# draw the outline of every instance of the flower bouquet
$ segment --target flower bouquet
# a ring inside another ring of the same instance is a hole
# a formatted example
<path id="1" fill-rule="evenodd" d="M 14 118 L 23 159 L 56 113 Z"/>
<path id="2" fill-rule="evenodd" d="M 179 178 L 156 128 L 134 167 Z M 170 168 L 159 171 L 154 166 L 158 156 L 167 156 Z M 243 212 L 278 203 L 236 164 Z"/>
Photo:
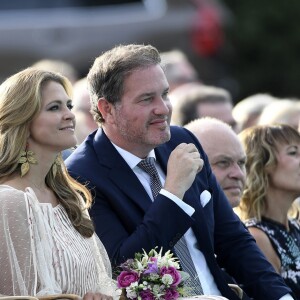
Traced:
<path id="1" fill-rule="evenodd" d="M 145 252 L 136 254 L 134 259 L 130 259 L 128 260 L 120 266 L 122 270 L 117 278 L 118 287 L 122 289 L 122 293 L 127 299 L 140 300 L 156 300 L 160 299 L 171 300 L 187 295 L 187 292 L 183 284 L 185 280 L 190 276 L 186 273 L 180 270 L 180 266 L 176 257 L 169 251 L 162 255 L 162 249 L 158 252 L 153 248 L 148 254 Z"/>

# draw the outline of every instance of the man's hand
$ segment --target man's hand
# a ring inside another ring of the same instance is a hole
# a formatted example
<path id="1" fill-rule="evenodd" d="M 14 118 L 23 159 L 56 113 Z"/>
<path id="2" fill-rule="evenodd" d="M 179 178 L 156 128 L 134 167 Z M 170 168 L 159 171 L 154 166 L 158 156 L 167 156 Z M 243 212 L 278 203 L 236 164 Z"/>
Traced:
<path id="1" fill-rule="evenodd" d="M 197 149 L 195 145 L 191 143 L 190 144 L 180 143 L 172 152 L 169 158 L 167 168 L 167 175 L 164 187 L 164 189 L 178 197 L 178 198 L 183 199 L 184 193 L 189 189 L 193 182 L 197 173 L 201 171 L 204 163 L 200 156 L 200 154 Z"/>

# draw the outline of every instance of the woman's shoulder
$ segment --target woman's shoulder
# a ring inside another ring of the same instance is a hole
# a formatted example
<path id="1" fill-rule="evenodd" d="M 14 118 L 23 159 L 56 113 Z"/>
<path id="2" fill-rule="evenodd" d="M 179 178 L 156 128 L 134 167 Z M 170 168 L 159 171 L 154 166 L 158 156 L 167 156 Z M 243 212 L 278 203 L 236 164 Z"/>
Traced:
<path id="1" fill-rule="evenodd" d="M 14 203 L 17 201 L 24 200 L 25 198 L 25 192 L 17 188 L 7 184 L 0 184 L 0 202 L 3 203 Z"/>
<path id="2" fill-rule="evenodd" d="M 25 192 L 20 189 L 17 188 L 11 185 L 4 183 L 5 184 L 0 184 L 0 195 L 3 194 L 20 195 L 24 195 Z"/>

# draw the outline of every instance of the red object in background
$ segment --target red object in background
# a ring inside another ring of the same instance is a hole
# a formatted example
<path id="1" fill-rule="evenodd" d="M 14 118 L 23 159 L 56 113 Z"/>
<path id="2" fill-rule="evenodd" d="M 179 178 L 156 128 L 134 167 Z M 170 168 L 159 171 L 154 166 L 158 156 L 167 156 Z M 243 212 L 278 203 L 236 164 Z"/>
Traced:
<path id="1" fill-rule="evenodd" d="M 209 0 L 194 0 L 194 2 L 197 7 L 197 11 L 195 17 L 192 22 L 191 40 L 194 51 L 198 54 L 202 56 L 212 56 L 217 53 L 221 46 L 222 48 L 224 35 L 223 36 L 222 19 L 220 9 L 213 1 Z"/>

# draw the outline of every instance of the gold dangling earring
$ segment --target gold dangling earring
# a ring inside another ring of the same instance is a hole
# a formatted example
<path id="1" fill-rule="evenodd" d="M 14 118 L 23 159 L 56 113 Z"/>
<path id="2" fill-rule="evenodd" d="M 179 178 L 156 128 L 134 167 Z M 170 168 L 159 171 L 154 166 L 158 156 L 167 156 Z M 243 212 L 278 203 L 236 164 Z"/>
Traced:
<path id="1" fill-rule="evenodd" d="M 60 162 L 60 156 L 61 158 L 60 154 L 58 154 L 52 166 L 52 174 L 54 178 L 55 178 L 55 177 L 57 173 L 57 168 L 60 167 L 61 163 Z"/>
<path id="2" fill-rule="evenodd" d="M 21 155 L 18 162 L 21 164 L 21 177 L 22 177 L 27 174 L 30 168 L 30 164 L 36 164 L 38 163 L 36 158 L 34 157 L 35 153 L 33 151 L 29 150 L 28 149 L 28 144 L 26 144 L 26 146 L 25 150 L 21 152 Z"/>

